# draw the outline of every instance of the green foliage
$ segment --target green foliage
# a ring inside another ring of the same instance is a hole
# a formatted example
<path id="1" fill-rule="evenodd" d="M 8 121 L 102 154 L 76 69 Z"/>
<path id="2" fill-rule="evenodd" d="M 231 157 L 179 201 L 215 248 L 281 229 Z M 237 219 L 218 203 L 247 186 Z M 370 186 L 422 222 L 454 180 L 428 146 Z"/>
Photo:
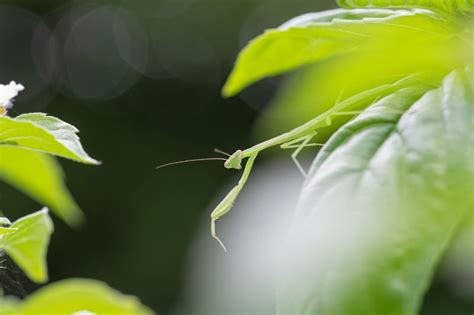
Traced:
<path id="1" fill-rule="evenodd" d="M 453 69 L 460 67 L 472 60 L 472 41 L 465 42 L 462 37 L 454 36 L 449 32 L 444 36 L 427 41 L 423 33 L 411 34 L 407 38 L 397 39 L 390 32 L 383 35 L 383 39 L 373 39 L 373 45 L 324 60 L 316 64 L 312 64 L 300 70 L 284 81 L 283 86 L 267 108 L 265 113 L 257 123 L 259 135 L 271 136 L 283 132 L 319 115 L 334 105 L 339 98 L 346 98 L 383 84 L 392 82 L 404 74 L 423 72 L 432 84 L 436 84 Z M 338 124 L 330 128 L 321 129 L 317 141 L 323 142 L 333 133 Z M 394 48 L 389 47 L 401 42 L 405 43 Z M 453 27 L 453 33 L 462 33 Z"/>
<path id="2" fill-rule="evenodd" d="M 317 157 L 303 189 L 281 274 L 278 304 L 280 314 L 357 315 L 375 314 L 388 315 L 412 315 L 417 313 L 438 263 L 473 207 L 472 184 L 468 179 L 474 177 L 473 148 L 474 94 L 472 23 L 473 2 L 460 0 L 444 1 L 345 0 L 340 2 L 345 8 L 364 8 L 351 10 L 338 10 L 306 15 L 294 19 L 277 29 L 268 31 L 251 42 L 240 54 L 234 69 L 222 93 L 231 96 L 258 79 L 302 68 L 278 96 L 269 113 L 283 117 L 292 116 L 286 128 L 308 122 L 288 132 L 243 151 L 245 157 L 269 143 L 280 144 L 277 139 L 284 138 L 314 121 L 330 117 L 342 102 L 414 74 L 422 74 L 423 80 L 397 89 L 377 100 L 351 121 L 343 120 L 331 128 L 314 130 L 330 138 Z M 261 125 L 268 130 L 269 121 Z"/>
<path id="3" fill-rule="evenodd" d="M 284 24 L 280 28 L 268 31 L 255 39 L 240 53 L 234 69 L 223 90 L 224 95 L 230 96 L 235 94 L 248 85 L 262 78 L 282 73 L 292 69 L 331 57 L 355 52 L 368 51 L 382 53 L 381 46 L 384 52 L 397 49 L 400 39 L 415 41 L 422 39 L 425 44 L 435 42 L 446 38 L 451 35 L 444 21 L 431 13 L 405 10 L 382 10 L 378 9 L 349 11 L 340 9 L 321 13 L 308 14 L 294 19 Z"/>
<path id="4" fill-rule="evenodd" d="M 448 14 L 474 16 L 474 2 L 471 0 L 338 0 L 339 6 L 347 8 L 364 8 L 371 7 L 378 8 L 376 7 L 389 8 L 422 8 Z"/>
<path id="5" fill-rule="evenodd" d="M 96 165 L 100 163 L 86 154 L 77 135 L 78 131 L 75 127 L 58 119 L 42 113 L 30 113 L 13 118 L 0 115 L 0 179 L 10 184 L 38 201 L 52 208 L 63 220 L 72 225 L 81 223 L 83 215 L 65 186 L 62 170 L 52 155 L 66 158 L 78 162 Z M 10 297 L 0 297 L 0 314 L 153 314 L 150 310 L 140 304 L 135 298 L 122 295 L 103 284 L 95 281 L 74 279 L 61 282 L 43 288 L 22 302 Z M 12 224 L 5 218 L 0 218 L 0 247 L 24 272 L 31 280 L 43 284 L 48 278 L 46 257 L 47 249 L 53 227 L 47 208 L 19 219 Z M 5 113 L 4 106 L 0 104 L 1 113 Z M 10 87 L 1 86 L 4 90 Z"/>
<path id="6" fill-rule="evenodd" d="M 42 113 L 29 113 L 13 118 L 0 115 L 0 178 L 53 210 L 63 219 L 71 225 L 77 225 L 81 223 L 83 217 L 82 213 L 65 186 L 62 170 L 54 158 L 45 154 L 55 155 L 79 162 L 96 165 L 100 163 L 92 158 L 84 151 L 77 135 L 78 130 L 73 126 L 58 119 Z"/>
<path id="7" fill-rule="evenodd" d="M 112 289 L 102 282 L 84 279 L 70 279 L 51 284 L 39 290 L 23 301 L 11 299 L 0 299 L 0 315 L 13 315 L 44 314 L 87 314 L 144 315 L 153 314 L 153 312 L 141 304 L 136 298 L 124 295 Z"/>
<path id="8" fill-rule="evenodd" d="M 42 113 L 31 113 L 12 118 L 5 116 L 0 116 L 0 145 L 14 146 L 20 148 L 28 149 L 59 156 L 88 164 L 99 164 L 99 162 L 89 157 L 80 144 L 77 134 L 78 130 L 73 126 L 58 119 Z"/>
<path id="9" fill-rule="evenodd" d="M 46 254 L 51 234 L 53 230 L 53 225 L 49 217 L 47 209 L 42 210 L 22 218 L 16 221 L 9 227 L 13 232 L 1 236 L 0 241 L 0 249 L 4 250 L 26 274 L 29 277 L 36 282 L 46 282 L 48 278 L 46 260 Z"/>
<path id="10" fill-rule="evenodd" d="M 441 87 L 424 94 L 424 89 L 405 89 L 383 99 L 336 132 L 316 159 L 301 197 L 297 222 L 292 234 L 293 248 L 299 248 L 289 256 L 280 305 L 282 314 L 318 314 L 325 315 L 362 314 L 416 314 L 438 261 L 464 221 L 474 201 L 471 183 L 463 179 L 474 177 L 474 164 L 471 158 L 474 146 L 472 135 L 474 113 L 471 69 L 456 71 L 445 79 Z M 403 115 L 387 113 L 386 108 L 406 111 Z"/>
<path id="11" fill-rule="evenodd" d="M 82 221 L 83 217 L 82 213 L 70 194 L 63 182 L 63 173 L 58 163 L 54 158 L 44 154 L 11 146 L 0 146 L 0 179 L 6 182 L 27 194 L 41 203 L 49 207 L 59 215 L 63 219 L 71 225 L 76 225 Z"/>

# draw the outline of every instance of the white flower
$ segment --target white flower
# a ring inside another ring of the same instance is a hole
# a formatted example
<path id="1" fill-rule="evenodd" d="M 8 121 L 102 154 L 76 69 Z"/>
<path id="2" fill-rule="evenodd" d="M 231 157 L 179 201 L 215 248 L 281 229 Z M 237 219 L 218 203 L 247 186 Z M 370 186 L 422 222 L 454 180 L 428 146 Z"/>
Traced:
<path id="1" fill-rule="evenodd" d="M 4 85 L 0 84 L 0 106 L 5 107 L 3 108 L 8 109 L 12 107 L 13 103 L 13 98 L 17 96 L 19 92 L 24 90 L 24 86 L 22 84 L 18 84 L 14 81 L 11 81 L 8 85 Z"/>

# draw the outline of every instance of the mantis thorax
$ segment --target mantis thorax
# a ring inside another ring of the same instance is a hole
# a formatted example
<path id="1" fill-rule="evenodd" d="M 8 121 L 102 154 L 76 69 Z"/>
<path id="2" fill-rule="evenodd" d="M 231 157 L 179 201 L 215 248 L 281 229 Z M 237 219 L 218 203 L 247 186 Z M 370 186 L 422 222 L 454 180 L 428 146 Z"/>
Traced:
<path id="1" fill-rule="evenodd" d="M 243 156 L 243 154 L 241 150 L 238 150 L 232 154 L 225 162 L 224 164 L 225 168 L 230 169 L 236 169 L 240 170 L 242 168 L 241 164 Z"/>

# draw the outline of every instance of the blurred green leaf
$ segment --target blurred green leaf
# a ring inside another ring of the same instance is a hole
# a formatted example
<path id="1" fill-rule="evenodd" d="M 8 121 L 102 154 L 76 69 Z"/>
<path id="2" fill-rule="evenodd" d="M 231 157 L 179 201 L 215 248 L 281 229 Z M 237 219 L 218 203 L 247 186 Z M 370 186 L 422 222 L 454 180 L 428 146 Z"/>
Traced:
<path id="1" fill-rule="evenodd" d="M 48 277 L 47 270 L 46 257 L 47 249 L 52 231 L 53 231 L 53 225 L 46 208 L 42 210 L 21 218 L 13 223 L 9 228 L 16 229 L 16 232 L 3 235 L 0 239 L 0 248 L 6 251 L 6 252 L 20 268 L 24 271 L 26 275 L 34 281 L 42 283 L 47 281 Z"/>
<path id="2" fill-rule="evenodd" d="M 339 9 L 320 13 L 307 14 L 289 21 L 277 29 L 269 30 L 249 43 L 239 55 L 235 67 L 223 89 L 224 95 L 229 96 L 234 95 L 247 86 L 262 78 L 275 75 L 334 56 L 351 53 L 355 50 L 363 51 L 383 42 L 383 50 L 378 53 L 399 49 L 400 39 L 413 38 L 422 38 L 424 42 L 438 41 L 451 35 L 444 20 L 427 12 L 417 11 L 373 9 L 369 10 L 347 10 Z"/>
<path id="3" fill-rule="evenodd" d="M 0 116 L 0 145 L 13 146 L 21 148 L 34 150 L 63 157 L 87 164 L 99 164 L 99 162 L 89 157 L 82 147 L 77 134 L 78 130 L 73 126 L 60 120 L 60 119 L 41 113 L 31 113 L 12 118 L 5 116 Z"/>
<path id="4" fill-rule="evenodd" d="M 15 306 L 17 303 L 18 302 L 16 298 L 11 296 L 0 296 L 0 315 L 13 314 L 14 314 Z"/>
<path id="5" fill-rule="evenodd" d="M 440 278 L 449 285 L 450 289 L 458 296 L 466 298 L 466 300 L 474 302 L 474 227 L 474 211 L 469 212 L 470 217 L 464 220 L 462 227 L 449 249 L 443 262 L 438 278 Z"/>
<path id="6" fill-rule="evenodd" d="M 4 236 L 3 235 L 12 233 L 17 231 L 18 230 L 14 228 L 4 227 L 0 227 L 0 236 Z"/>
<path id="7" fill-rule="evenodd" d="M 390 49 L 391 34 L 385 36 L 386 43 L 382 40 L 368 49 L 339 56 L 305 68 L 288 78 L 257 123 L 257 136 L 262 137 L 269 137 L 295 127 L 320 114 L 332 106 L 340 97 L 346 98 L 377 86 L 395 81 L 402 75 L 407 75 L 413 73 L 424 73 L 428 82 L 436 84 L 452 70 L 465 64 L 472 60 L 472 49 L 459 37 L 449 37 L 445 40 L 428 42 L 424 40 L 422 36 L 411 36 L 403 39 L 404 44 L 396 49 Z M 324 141 L 335 130 L 336 125 L 320 132 L 318 141 Z M 394 38 L 392 42 L 401 42 Z"/>
<path id="8" fill-rule="evenodd" d="M 274 136 L 293 128 L 320 114 L 332 106 L 341 97 L 349 97 L 377 86 L 395 81 L 401 76 L 420 72 L 428 74 L 432 83 L 436 84 L 455 68 L 461 67 L 472 61 L 473 43 L 471 29 L 464 24 L 438 20 L 443 30 L 434 31 L 440 36 L 432 35 L 432 25 L 420 25 L 417 31 L 401 33 L 395 30 L 388 29 L 384 34 L 371 41 L 371 45 L 364 45 L 355 50 L 330 58 L 303 68 L 285 80 L 283 86 L 278 92 L 257 123 L 256 133 L 259 139 Z M 317 141 L 323 142 L 336 130 L 337 124 L 332 127 L 320 131 Z"/>
<path id="9" fill-rule="evenodd" d="M 0 179 L 10 184 L 20 190 L 34 199 L 50 208 L 63 219 L 71 225 L 77 225 L 81 223 L 83 219 L 83 215 L 79 208 L 70 194 L 64 183 L 64 175 L 60 166 L 54 158 L 42 153 L 11 146 L 0 146 Z"/>
<path id="10" fill-rule="evenodd" d="M 137 298 L 130 296 L 124 295 L 105 284 L 99 281 L 83 279 L 68 279 L 51 284 L 37 291 L 23 301 L 16 301 L 16 303 L 10 299 L 0 299 L 0 314 L 5 315 L 51 314 L 71 314 L 84 315 L 88 314 L 101 315 L 144 315 L 153 314 L 153 311 L 142 305 Z M 8 308 L 5 310 L 2 309 L 2 304 L 4 300 Z"/>
<path id="11" fill-rule="evenodd" d="M 429 9 L 429 10 L 446 12 L 453 15 L 465 15 L 472 16 L 474 13 L 474 2 L 471 0 L 411 0 L 407 1 L 381 0 L 338 0 L 338 4 L 342 7 L 347 8 L 370 8 L 368 7 L 377 8 L 420 8 Z"/>
<path id="12" fill-rule="evenodd" d="M 357 315 L 412 315 L 417 313 L 423 296 L 428 287 L 437 264 L 474 204 L 470 178 L 474 178 L 474 139 L 472 135 L 474 128 L 474 82 L 472 68 L 458 70 L 449 75 L 439 88 L 423 94 L 424 89 L 406 88 L 384 98 L 334 134 L 315 160 L 303 190 L 296 219 L 284 260 L 279 303 L 280 314 Z"/>

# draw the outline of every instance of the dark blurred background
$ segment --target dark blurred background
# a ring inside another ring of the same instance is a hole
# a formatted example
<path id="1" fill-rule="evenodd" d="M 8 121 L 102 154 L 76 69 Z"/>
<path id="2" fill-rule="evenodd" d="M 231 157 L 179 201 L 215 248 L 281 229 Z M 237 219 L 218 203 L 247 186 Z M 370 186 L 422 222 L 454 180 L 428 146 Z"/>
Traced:
<path id="1" fill-rule="evenodd" d="M 267 28 L 275 27 L 297 14 L 336 7 L 333 0 L 158 0 L 99 1 L 13 0 L 0 2 L 0 82 L 5 83 L 14 80 L 25 85 L 27 90 L 16 99 L 15 112 L 43 111 L 69 122 L 79 128 L 82 141 L 89 154 L 103 162 L 102 166 L 92 167 L 61 160 L 67 176 L 67 184 L 88 218 L 82 230 L 73 230 L 54 217 L 55 228 L 48 255 L 51 281 L 72 277 L 83 277 L 103 280 L 123 292 L 136 295 L 146 304 L 162 314 L 168 314 L 179 301 L 186 279 L 185 268 L 191 243 L 199 225 L 208 217 L 217 193 L 234 174 L 224 169 L 218 161 L 172 167 L 156 171 L 156 165 L 178 160 L 214 156 L 213 148 L 231 151 L 252 144 L 252 125 L 278 86 L 278 80 L 267 80 L 231 99 L 223 99 L 219 92 L 231 69 L 237 53 L 247 41 Z M 462 314 L 471 307 L 455 299 L 441 283 L 430 294 L 426 314 L 452 314 L 442 311 L 449 309 L 454 314 Z M 1 183 L 2 210 L 12 219 L 39 209 L 40 205 Z"/>

